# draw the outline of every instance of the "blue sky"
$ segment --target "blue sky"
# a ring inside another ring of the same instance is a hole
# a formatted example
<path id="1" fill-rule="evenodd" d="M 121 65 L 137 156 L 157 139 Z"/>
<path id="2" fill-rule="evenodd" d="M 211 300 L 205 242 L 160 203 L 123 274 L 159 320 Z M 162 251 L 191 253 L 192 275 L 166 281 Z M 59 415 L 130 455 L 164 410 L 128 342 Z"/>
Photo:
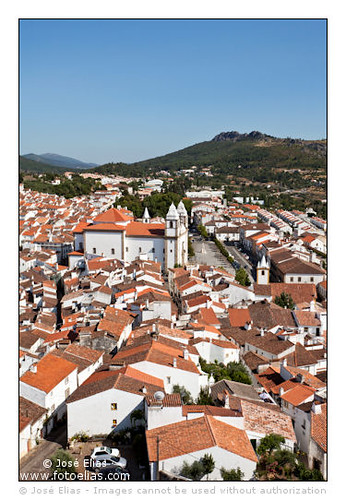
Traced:
<path id="1" fill-rule="evenodd" d="M 319 139 L 326 137 L 326 23 L 322 20 L 106 20 L 23 20 L 20 24 L 20 131 L 21 153 L 57 153 L 100 164 L 112 161 L 134 162 L 168 153 L 211 138 L 221 131 L 236 130 L 243 133 L 256 130 L 280 137 Z"/>

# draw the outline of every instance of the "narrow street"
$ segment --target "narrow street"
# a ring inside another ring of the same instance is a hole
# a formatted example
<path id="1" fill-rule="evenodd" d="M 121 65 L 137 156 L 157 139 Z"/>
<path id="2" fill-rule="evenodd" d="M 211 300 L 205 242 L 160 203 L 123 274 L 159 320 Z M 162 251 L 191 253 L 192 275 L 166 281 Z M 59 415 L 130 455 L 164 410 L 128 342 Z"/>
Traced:
<path id="1" fill-rule="evenodd" d="M 20 462 L 20 473 L 28 473 L 49 472 L 50 470 L 44 467 L 43 462 L 54 454 L 56 450 L 66 445 L 66 425 L 60 427 L 46 438 L 41 441 L 40 444 L 27 454 L 23 458 Z"/>

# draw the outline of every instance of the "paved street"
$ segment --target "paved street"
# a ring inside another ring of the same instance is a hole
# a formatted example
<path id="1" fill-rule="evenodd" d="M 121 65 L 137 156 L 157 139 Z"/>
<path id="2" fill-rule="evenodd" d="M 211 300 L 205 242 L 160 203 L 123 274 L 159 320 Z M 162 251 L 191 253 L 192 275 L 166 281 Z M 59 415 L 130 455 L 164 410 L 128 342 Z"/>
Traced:
<path id="1" fill-rule="evenodd" d="M 43 439 L 38 446 L 26 455 L 23 458 L 20 462 L 20 472 L 24 473 L 33 472 L 46 472 L 50 470 L 43 466 L 43 461 L 50 458 L 56 450 L 65 445 L 66 441 L 66 427 L 62 426 L 57 429 L 54 433 L 51 433 L 48 439 Z"/>
<path id="2" fill-rule="evenodd" d="M 252 284 L 254 281 L 254 279 L 252 275 L 253 270 L 251 262 L 245 258 L 244 254 L 237 249 L 234 245 L 228 244 L 226 242 L 225 246 L 228 251 L 235 260 L 235 261 L 239 263 L 241 267 L 244 267 L 248 274 L 251 282 Z"/>
<path id="3" fill-rule="evenodd" d="M 221 254 L 213 241 L 201 241 L 199 236 L 194 235 L 194 240 L 192 243 L 195 253 L 195 257 L 190 258 L 189 261 L 198 263 L 203 265 L 211 265 L 225 268 L 229 273 L 235 274 L 235 270 L 225 257 Z"/>

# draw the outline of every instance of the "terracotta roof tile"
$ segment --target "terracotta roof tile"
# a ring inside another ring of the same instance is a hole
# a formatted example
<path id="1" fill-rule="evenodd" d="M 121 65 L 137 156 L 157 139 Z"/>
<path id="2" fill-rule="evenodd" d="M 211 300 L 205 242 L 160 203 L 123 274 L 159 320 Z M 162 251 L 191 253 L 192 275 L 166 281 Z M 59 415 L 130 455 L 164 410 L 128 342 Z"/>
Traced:
<path id="1" fill-rule="evenodd" d="M 251 321 L 250 313 L 249 312 L 248 308 L 241 309 L 231 308 L 228 311 L 229 319 L 231 327 L 244 327 L 246 323 Z"/>
<path id="2" fill-rule="evenodd" d="M 317 443 L 324 452 L 327 452 L 327 404 L 321 404 L 320 407 L 320 413 L 315 413 L 311 410 L 311 436 L 313 440 Z"/>
<path id="3" fill-rule="evenodd" d="M 63 380 L 74 371 L 77 367 L 74 363 L 53 355 L 54 354 L 49 353 L 40 360 L 37 364 L 37 372 L 35 373 L 29 370 L 20 379 L 22 382 L 41 390 L 47 394 Z"/>
<path id="4" fill-rule="evenodd" d="M 217 446 L 230 452 L 257 463 L 257 457 L 250 443 L 245 431 L 219 421 L 211 416 L 205 416 L 200 418 L 179 422 L 146 431 L 146 435 L 149 461 L 153 462 L 157 460 L 157 435 L 160 440 L 160 459 L 163 460 L 174 457 L 188 454 Z"/>

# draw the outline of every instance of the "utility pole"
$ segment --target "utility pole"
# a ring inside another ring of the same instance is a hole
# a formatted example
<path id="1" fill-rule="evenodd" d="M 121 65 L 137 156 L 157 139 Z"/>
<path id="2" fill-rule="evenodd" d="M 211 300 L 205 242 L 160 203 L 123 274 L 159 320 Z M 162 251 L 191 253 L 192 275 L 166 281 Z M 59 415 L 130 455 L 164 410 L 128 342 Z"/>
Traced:
<path id="1" fill-rule="evenodd" d="M 157 437 L 157 464 L 156 479 L 158 482 L 159 478 L 159 448 L 160 440 L 158 435 Z"/>

